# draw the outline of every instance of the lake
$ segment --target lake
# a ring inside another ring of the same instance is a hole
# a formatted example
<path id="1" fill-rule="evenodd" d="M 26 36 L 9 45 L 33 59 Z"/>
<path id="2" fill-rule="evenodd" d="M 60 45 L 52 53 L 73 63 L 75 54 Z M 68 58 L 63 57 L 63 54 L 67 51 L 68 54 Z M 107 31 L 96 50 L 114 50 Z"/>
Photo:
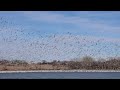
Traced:
<path id="1" fill-rule="evenodd" d="M 120 79 L 120 72 L 21 72 L 19 73 L 0 73 L 0 79 Z"/>

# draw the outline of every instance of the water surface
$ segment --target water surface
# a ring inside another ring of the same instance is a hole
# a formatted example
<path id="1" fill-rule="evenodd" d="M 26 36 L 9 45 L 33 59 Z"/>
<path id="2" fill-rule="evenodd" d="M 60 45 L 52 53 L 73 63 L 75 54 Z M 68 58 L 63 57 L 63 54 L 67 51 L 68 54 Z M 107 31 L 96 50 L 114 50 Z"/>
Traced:
<path id="1" fill-rule="evenodd" d="M 0 79 L 120 79 L 120 72 L 21 72 L 19 73 L 0 73 Z"/>

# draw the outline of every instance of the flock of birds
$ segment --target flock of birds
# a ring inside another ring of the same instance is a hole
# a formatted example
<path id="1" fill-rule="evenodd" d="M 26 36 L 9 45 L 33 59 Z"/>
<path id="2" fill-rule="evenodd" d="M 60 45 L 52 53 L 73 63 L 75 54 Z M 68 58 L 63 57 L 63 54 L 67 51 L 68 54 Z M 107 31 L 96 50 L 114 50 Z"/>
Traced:
<path id="1" fill-rule="evenodd" d="M 97 55 L 105 55 L 105 53 L 103 53 L 103 51 L 109 54 L 112 53 L 117 52 L 115 56 L 118 57 L 119 55 L 118 51 L 119 53 L 120 46 L 119 44 L 115 44 L 111 43 L 111 45 L 114 49 L 114 51 L 112 51 L 113 49 L 109 47 L 110 45 L 110 44 L 108 45 L 104 38 L 99 39 L 97 40 L 93 40 L 84 36 L 76 35 L 71 34 L 73 33 L 67 32 L 67 33 L 62 35 L 58 33 L 59 34 L 50 34 L 42 33 L 39 31 L 36 32 L 34 31 L 25 32 L 27 31 L 21 26 L 17 28 L 10 27 L 12 26 L 16 25 L 15 24 L 6 20 L 5 18 L 1 17 L 0 20 L 0 40 L 4 41 L 4 43 L 8 43 L 8 48 L 10 43 L 13 43 L 17 45 L 18 43 L 20 44 L 22 48 L 20 49 L 25 49 L 20 53 L 27 53 L 27 49 L 29 53 L 28 57 L 29 56 L 33 55 L 39 55 L 39 59 L 40 57 L 44 57 L 48 55 L 48 58 L 51 58 L 55 56 L 57 57 L 55 58 L 59 60 L 60 57 L 66 57 L 66 59 L 70 57 L 73 58 L 72 54 L 75 57 L 79 57 L 83 55 L 88 55 L 94 57 Z M 17 50 L 16 52 L 19 53 L 21 52 Z M 1 51 L 0 51 L 1 53 L 3 52 Z M 19 46 L 18 49 L 20 48 Z M 1 43 L 0 45 L 2 45 Z M 49 56 L 50 55 L 52 56 Z"/>

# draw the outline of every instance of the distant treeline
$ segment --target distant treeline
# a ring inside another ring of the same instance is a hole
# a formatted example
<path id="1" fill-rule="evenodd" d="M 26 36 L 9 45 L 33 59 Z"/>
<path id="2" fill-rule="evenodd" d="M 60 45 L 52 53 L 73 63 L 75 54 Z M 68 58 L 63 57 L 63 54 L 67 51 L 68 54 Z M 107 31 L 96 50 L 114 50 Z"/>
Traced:
<path id="1" fill-rule="evenodd" d="M 24 65 L 22 66 L 28 65 L 28 62 L 23 60 L 10 60 L 12 61 L 8 60 L 0 60 L 0 65 L 6 65 L 10 66 L 15 65 Z"/>
<path id="2" fill-rule="evenodd" d="M 25 66 L 35 65 L 36 67 L 40 67 L 42 64 L 42 66 L 47 65 L 52 65 L 54 68 L 54 66 L 58 67 L 56 69 L 62 66 L 67 67 L 67 71 L 68 69 L 70 70 L 75 69 L 79 69 L 84 70 L 82 69 L 89 70 L 119 70 L 120 68 L 120 58 L 110 58 L 109 60 L 99 59 L 101 60 L 96 60 L 93 58 L 89 56 L 86 56 L 79 60 L 80 59 L 75 60 L 75 59 L 68 61 L 61 61 L 53 60 L 52 62 L 48 62 L 45 60 L 40 61 L 42 62 L 33 63 L 35 62 L 28 63 L 27 61 L 21 60 L 10 60 L 12 61 L 8 60 L 0 60 L 0 65 L 9 66 L 22 66 L 27 67 Z M 41 71 L 41 68 L 36 68 L 37 70 L 40 69 Z M 48 70 L 50 69 L 48 68 L 47 68 Z"/>
<path id="3" fill-rule="evenodd" d="M 120 59 L 118 58 L 110 58 L 110 59 L 106 61 L 107 60 L 101 59 L 96 61 L 91 57 L 85 57 L 80 61 L 71 61 L 68 63 L 68 67 L 71 69 L 79 69 L 94 70 L 119 70 L 120 68 Z"/>

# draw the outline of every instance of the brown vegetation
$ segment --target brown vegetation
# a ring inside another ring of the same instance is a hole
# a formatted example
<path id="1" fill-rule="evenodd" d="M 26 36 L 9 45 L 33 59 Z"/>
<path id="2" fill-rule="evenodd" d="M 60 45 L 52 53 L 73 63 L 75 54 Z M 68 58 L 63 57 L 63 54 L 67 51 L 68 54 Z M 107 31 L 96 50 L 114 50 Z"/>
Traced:
<path id="1" fill-rule="evenodd" d="M 0 71 L 5 71 L 16 70 L 14 71 L 21 70 L 70 70 L 74 69 L 85 70 L 83 69 L 88 70 L 120 70 L 120 58 L 111 58 L 108 60 L 101 59 L 97 61 L 94 61 L 96 60 L 91 57 L 87 56 L 79 60 L 64 61 L 60 61 L 54 60 L 52 62 L 48 62 L 44 60 L 41 62 L 33 63 L 29 63 L 25 61 L 21 60 L 15 60 L 11 61 L 7 60 L 0 60 Z"/>

